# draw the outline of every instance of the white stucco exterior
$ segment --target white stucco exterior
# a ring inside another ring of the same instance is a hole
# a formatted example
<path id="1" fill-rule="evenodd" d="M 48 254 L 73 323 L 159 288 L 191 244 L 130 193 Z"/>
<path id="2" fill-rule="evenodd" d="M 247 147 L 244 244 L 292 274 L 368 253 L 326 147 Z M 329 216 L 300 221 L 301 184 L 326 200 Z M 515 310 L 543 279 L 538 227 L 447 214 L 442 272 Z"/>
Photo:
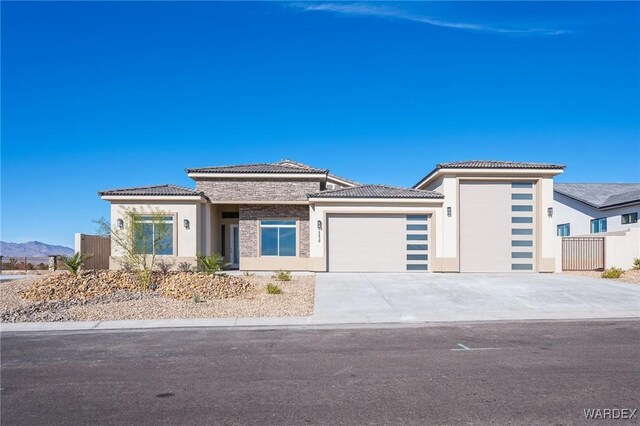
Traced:
<path id="1" fill-rule="evenodd" d="M 624 207 L 609 209 L 597 209 L 586 204 L 556 192 L 554 195 L 554 226 L 567 223 L 570 223 L 570 236 L 576 236 L 589 235 L 591 232 L 591 219 L 602 218 L 607 218 L 607 232 L 625 231 L 631 228 L 639 228 L 639 222 L 631 224 L 622 224 L 621 215 L 636 212 L 640 214 L 640 203 Z"/>
<path id="2" fill-rule="evenodd" d="M 111 208 L 111 227 L 117 227 L 119 219 L 126 221 L 126 210 L 134 208 L 141 214 L 161 211 L 174 217 L 173 238 L 173 256 L 176 261 L 184 261 L 193 262 L 197 253 L 203 253 L 209 243 L 205 236 L 209 229 L 203 224 L 202 220 L 207 217 L 208 206 L 195 201 L 171 202 L 154 200 L 147 203 L 139 202 L 112 201 Z M 112 258 L 123 256 L 123 250 L 116 244 L 112 244 Z M 185 227 L 184 220 L 189 220 L 189 228 Z"/>

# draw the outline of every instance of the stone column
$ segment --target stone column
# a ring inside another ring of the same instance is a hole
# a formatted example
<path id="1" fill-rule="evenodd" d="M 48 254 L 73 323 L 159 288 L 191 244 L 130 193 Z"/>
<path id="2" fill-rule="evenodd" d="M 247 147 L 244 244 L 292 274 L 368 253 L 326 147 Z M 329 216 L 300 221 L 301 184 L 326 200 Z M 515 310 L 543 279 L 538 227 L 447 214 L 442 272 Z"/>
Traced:
<path id="1" fill-rule="evenodd" d="M 49 255 L 49 271 L 56 271 L 57 269 L 57 255 Z"/>

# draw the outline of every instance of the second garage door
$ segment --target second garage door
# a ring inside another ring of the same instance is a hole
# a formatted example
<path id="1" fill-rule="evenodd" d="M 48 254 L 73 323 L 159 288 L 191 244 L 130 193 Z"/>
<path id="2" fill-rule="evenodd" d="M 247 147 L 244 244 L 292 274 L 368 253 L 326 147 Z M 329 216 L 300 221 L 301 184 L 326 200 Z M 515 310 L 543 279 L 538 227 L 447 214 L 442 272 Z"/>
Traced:
<path id="1" fill-rule="evenodd" d="M 398 214 L 388 215 L 374 214 L 366 215 L 344 214 L 328 215 L 327 244 L 328 270 L 338 272 L 390 272 L 427 271 L 429 258 L 429 216 L 425 215 Z"/>
<path id="2" fill-rule="evenodd" d="M 534 254 L 535 250 L 534 213 L 535 200 L 533 182 L 461 182 L 460 187 L 460 272 L 496 272 L 535 271 Z"/>

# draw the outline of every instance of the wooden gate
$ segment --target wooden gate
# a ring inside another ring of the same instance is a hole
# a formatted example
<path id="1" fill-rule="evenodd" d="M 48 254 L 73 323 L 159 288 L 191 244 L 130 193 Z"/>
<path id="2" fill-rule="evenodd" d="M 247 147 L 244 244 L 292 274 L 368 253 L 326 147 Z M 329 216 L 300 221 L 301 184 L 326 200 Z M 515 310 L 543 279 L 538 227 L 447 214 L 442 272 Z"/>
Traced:
<path id="1" fill-rule="evenodd" d="M 604 270 L 605 266 L 605 237 L 562 237 L 562 271 L 585 271 Z"/>
<path id="2" fill-rule="evenodd" d="M 110 236 L 92 235 L 80 234 L 80 245 L 79 249 L 80 253 L 93 256 L 86 262 L 84 269 L 109 269 L 109 261 L 111 250 L 111 243 Z"/>

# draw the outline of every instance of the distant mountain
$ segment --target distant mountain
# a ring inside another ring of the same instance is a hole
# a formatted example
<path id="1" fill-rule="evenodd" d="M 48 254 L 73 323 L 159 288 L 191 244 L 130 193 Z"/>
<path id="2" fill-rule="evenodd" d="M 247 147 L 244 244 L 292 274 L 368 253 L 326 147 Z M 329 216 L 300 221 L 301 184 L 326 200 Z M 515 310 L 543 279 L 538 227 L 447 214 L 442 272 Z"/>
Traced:
<path id="1" fill-rule="evenodd" d="M 68 247 L 56 245 L 50 245 L 37 241 L 33 241 L 25 243 L 16 243 L 0 241 L 0 255 L 7 257 L 19 257 L 23 256 L 32 257 L 38 257 L 52 255 L 70 255 L 74 254 L 74 250 Z"/>

